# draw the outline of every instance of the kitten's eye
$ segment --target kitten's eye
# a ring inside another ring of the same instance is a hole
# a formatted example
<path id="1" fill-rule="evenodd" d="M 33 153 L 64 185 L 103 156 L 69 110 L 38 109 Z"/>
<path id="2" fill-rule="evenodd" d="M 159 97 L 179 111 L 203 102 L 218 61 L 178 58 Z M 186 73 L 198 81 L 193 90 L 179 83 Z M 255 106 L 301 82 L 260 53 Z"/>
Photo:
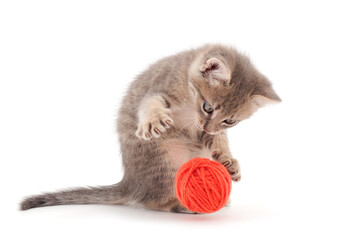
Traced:
<path id="1" fill-rule="evenodd" d="M 203 110 L 207 113 L 212 113 L 214 109 L 213 108 L 208 102 L 204 102 L 203 106 Z"/>
<path id="2" fill-rule="evenodd" d="M 236 120 L 229 119 L 225 119 L 227 120 L 222 121 L 228 125 L 232 125 L 237 122 L 236 121 Z"/>

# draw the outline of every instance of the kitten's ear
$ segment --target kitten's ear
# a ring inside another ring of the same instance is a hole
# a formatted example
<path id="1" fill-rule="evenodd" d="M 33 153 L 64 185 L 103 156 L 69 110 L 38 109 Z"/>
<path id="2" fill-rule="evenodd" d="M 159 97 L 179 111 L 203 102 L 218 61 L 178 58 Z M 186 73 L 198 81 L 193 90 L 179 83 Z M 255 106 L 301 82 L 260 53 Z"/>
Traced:
<path id="1" fill-rule="evenodd" d="M 273 89 L 270 83 L 268 83 L 264 86 L 262 87 L 257 90 L 251 97 L 252 103 L 258 107 L 262 107 L 268 104 L 272 104 L 281 102 L 281 100 L 280 98 Z"/>
<path id="2" fill-rule="evenodd" d="M 228 84 L 231 78 L 231 72 L 229 68 L 221 61 L 218 59 L 213 57 L 213 58 L 208 59 L 205 63 L 200 66 L 200 71 L 204 77 L 212 81 L 221 82 Z"/>

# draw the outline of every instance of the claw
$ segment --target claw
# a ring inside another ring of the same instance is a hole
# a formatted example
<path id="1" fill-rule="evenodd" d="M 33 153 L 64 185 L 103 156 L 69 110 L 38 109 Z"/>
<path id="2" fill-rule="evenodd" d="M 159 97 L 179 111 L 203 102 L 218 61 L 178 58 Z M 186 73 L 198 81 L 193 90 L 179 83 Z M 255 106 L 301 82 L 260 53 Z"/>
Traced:
<path id="1" fill-rule="evenodd" d="M 223 163 L 222 164 L 226 167 L 228 167 L 230 165 L 230 161 L 226 160 L 228 161 L 226 161 Z"/>
<path id="2" fill-rule="evenodd" d="M 139 121 L 138 129 L 136 132 L 136 136 L 145 140 L 149 140 L 153 137 L 155 138 L 159 138 L 165 131 L 166 133 L 166 129 L 173 127 L 173 120 L 172 120 L 170 112 L 165 111 L 163 112 L 160 111 L 153 114 L 148 118 L 146 116 L 140 123 Z"/>
<path id="3" fill-rule="evenodd" d="M 166 124 L 169 128 L 173 126 L 172 122 L 170 120 L 166 120 L 165 122 Z"/>
<path id="4" fill-rule="evenodd" d="M 151 134 L 148 132 L 145 133 L 146 138 L 151 138 Z"/>
<path id="5" fill-rule="evenodd" d="M 154 128 L 154 131 L 159 135 L 161 135 L 161 131 L 157 128 Z"/>
<path id="6" fill-rule="evenodd" d="M 215 151 L 215 152 L 212 153 L 212 158 L 216 160 L 219 159 L 220 155 L 219 153 Z"/>

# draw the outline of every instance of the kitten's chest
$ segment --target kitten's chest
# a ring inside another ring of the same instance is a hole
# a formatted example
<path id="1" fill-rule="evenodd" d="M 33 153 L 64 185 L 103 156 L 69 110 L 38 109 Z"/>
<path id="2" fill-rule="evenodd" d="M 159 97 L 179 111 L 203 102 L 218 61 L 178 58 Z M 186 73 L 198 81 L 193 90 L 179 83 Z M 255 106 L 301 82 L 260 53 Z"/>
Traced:
<path id="1" fill-rule="evenodd" d="M 171 163 L 175 168 L 178 168 L 183 164 L 187 162 L 191 159 L 196 157 L 207 158 L 211 158 L 212 150 L 206 147 L 202 144 L 197 144 L 196 142 L 187 140 L 179 139 L 172 139 L 165 142 L 164 145 L 165 147 L 169 156 Z"/>
<path id="2" fill-rule="evenodd" d="M 195 113 L 193 107 L 188 105 L 184 105 L 180 106 L 173 106 L 171 109 L 172 111 L 175 128 L 176 129 L 173 135 L 170 136 L 164 143 L 172 164 L 177 168 L 191 159 L 195 157 L 211 158 L 211 151 L 206 145 L 202 136 L 204 135 L 195 125 Z"/>

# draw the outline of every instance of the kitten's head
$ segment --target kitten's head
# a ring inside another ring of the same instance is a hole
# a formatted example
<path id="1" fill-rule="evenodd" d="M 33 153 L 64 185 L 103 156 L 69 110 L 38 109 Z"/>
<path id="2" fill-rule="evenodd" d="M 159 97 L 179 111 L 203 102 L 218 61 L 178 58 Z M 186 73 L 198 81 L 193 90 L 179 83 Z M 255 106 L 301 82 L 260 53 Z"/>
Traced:
<path id="1" fill-rule="evenodd" d="M 226 48 L 222 46 L 212 46 L 202 53 L 194 61 L 189 70 L 189 82 L 193 97 L 195 98 L 196 126 L 201 130 L 203 130 L 210 134 L 218 134 L 224 129 L 231 127 L 243 120 L 250 117 L 257 109 L 269 103 L 281 102 L 279 97 L 274 91 L 268 79 L 257 70 L 255 68 L 247 57 L 239 53 L 233 49 Z"/>

